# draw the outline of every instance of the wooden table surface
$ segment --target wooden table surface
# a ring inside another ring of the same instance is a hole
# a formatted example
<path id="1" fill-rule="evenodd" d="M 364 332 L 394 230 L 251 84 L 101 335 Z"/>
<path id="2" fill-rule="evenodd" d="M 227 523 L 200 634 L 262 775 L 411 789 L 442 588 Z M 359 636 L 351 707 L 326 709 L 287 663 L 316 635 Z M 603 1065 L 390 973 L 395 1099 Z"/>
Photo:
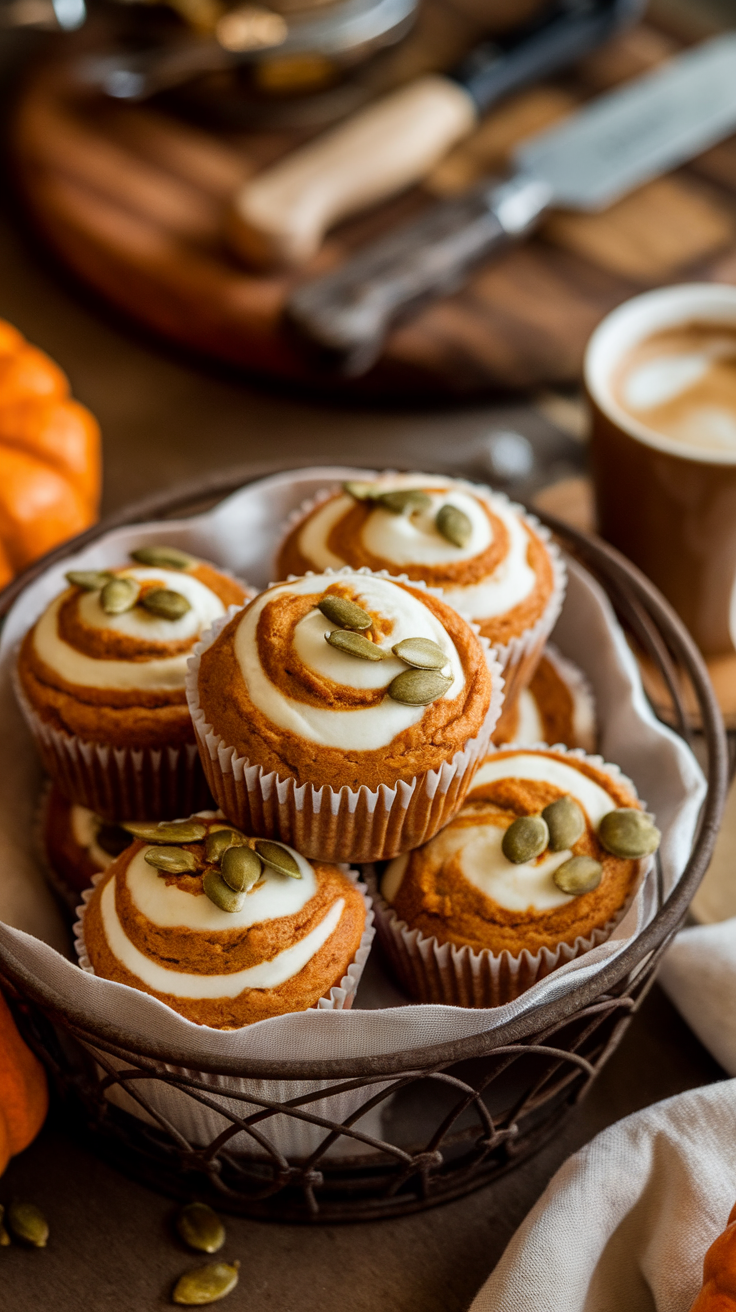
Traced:
<path id="1" fill-rule="evenodd" d="M 259 391 L 226 374 L 210 371 L 146 341 L 81 293 L 28 239 L 22 218 L 10 209 L 0 216 L 0 312 L 57 359 L 71 376 L 75 394 L 99 415 L 105 440 L 105 505 L 107 509 L 217 466 L 251 463 L 255 467 L 331 461 L 477 469 L 484 441 L 495 429 L 515 428 L 542 451 L 543 476 L 569 473 L 575 462 L 575 444 L 558 436 L 545 418 L 525 402 L 422 411 L 358 411 L 307 401 L 294 394 Z M 609 1123 L 656 1100 L 724 1076 L 656 986 L 582 1108 L 545 1151 L 494 1186 L 424 1215 L 364 1225 L 300 1228 L 229 1219 L 226 1257 L 241 1259 L 241 1285 L 223 1306 L 238 1312 L 331 1312 L 338 1310 L 408 1312 L 459 1312 L 466 1308 L 514 1230 L 564 1158 Z M 1 1250 L 0 1303 L 4 1312 L 113 1312 L 142 1312 L 166 1306 L 173 1279 L 194 1262 L 171 1238 L 169 1202 L 118 1175 L 70 1138 L 61 1119 L 53 1117 L 40 1138 L 0 1179 L 0 1203 L 16 1196 L 36 1201 L 48 1214 L 53 1235 L 46 1251 Z M 18 45 L 0 44 L 0 75 L 17 60 Z"/>

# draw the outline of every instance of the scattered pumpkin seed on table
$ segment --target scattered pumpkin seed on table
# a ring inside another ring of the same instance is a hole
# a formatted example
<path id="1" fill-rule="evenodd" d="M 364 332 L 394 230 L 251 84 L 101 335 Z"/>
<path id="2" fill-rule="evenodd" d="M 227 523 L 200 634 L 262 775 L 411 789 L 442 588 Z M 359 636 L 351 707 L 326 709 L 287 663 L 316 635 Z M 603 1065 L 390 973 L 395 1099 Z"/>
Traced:
<path id="1" fill-rule="evenodd" d="M 140 547 L 129 553 L 132 559 L 141 564 L 157 568 L 165 568 L 183 571 L 199 563 L 195 557 L 175 547 L 158 545 Z"/>
<path id="2" fill-rule="evenodd" d="M 225 881 L 219 871 L 213 868 L 206 870 L 203 879 L 203 890 L 209 900 L 221 910 L 230 914 L 236 913 L 242 910 L 245 903 L 245 893 L 233 890 Z"/>
<path id="3" fill-rule="evenodd" d="M 65 576 L 70 584 L 81 588 L 86 591 L 100 590 L 115 577 L 110 571 L 83 571 L 68 571 Z"/>
<path id="4" fill-rule="evenodd" d="M 553 873 L 552 877 L 555 884 L 562 892 L 575 896 L 579 896 L 597 888 L 601 881 L 603 869 L 601 864 L 593 858 L 587 855 L 572 856 L 560 865 Z"/>
<path id="5" fill-rule="evenodd" d="M 142 607 L 155 616 L 172 621 L 179 619 L 191 609 L 191 604 L 188 599 L 176 591 L 169 589 L 153 588 L 143 594 L 140 601 Z"/>
<path id="6" fill-rule="evenodd" d="M 239 1261 L 232 1264 L 220 1263 L 213 1263 L 191 1270 L 180 1277 L 175 1286 L 172 1295 L 173 1302 L 180 1305 L 200 1306 L 219 1301 L 232 1291 L 238 1283 Z"/>
<path id="7" fill-rule="evenodd" d="M 256 850 L 263 863 L 278 872 L 293 878 L 302 879 L 301 869 L 292 854 L 281 844 L 267 840 L 258 839 L 255 844 Z"/>
<path id="8" fill-rule="evenodd" d="M 377 662 L 388 658 L 388 653 L 384 652 L 378 645 L 358 633 L 337 629 L 325 635 L 325 640 L 334 648 L 348 655 L 361 659 Z"/>
<path id="9" fill-rule="evenodd" d="M 5 1226 L 4 1221 L 5 1208 L 0 1203 L 0 1247 L 5 1247 L 10 1245 L 11 1241 L 10 1236 Z"/>
<path id="10" fill-rule="evenodd" d="M 140 584 L 134 579 L 123 577 L 114 577 L 104 584 L 100 596 L 100 604 L 104 613 L 113 615 L 124 613 L 133 608 L 139 599 L 140 591 Z"/>
<path id="11" fill-rule="evenodd" d="M 222 857 L 220 865 L 220 871 L 222 878 L 229 887 L 237 893 L 245 893 L 260 879 L 262 871 L 262 862 L 254 850 L 247 846 L 232 846 L 225 851 Z"/>
<path id="12" fill-rule="evenodd" d="M 600 822 L 598 836 L 604 848 L 613 855 L 625 859 L 638 859 L 654 853 L 659 846 L 661 834 L 650 815 L 637 809 L 622 807 L 607 813 Z"/>
<path id="13" fill-rule="evenodd" d="M 561 851 L 572 847 L 585 831 L 585 818 L 581 808 L 574 798 L 567 795 L 551 802 L 543 810 L 541 814 L 548 827 L 549 833 L 549 846 L 552 851 Z"/>
<path id="14" fill-rule="evenodd" d="M 9 1205 L 6 1215 L 7 1227 L 14 1238 L 29 1247 L 42 1248 L 46 1246 L 49 1238 L 49 1225 L 43 1213 L 35 1204 L 14 1200 Z"/>
<path id="15" fill-rule="evenodd" d="M 438 511 L 435 520 L 435 524 L 439 533 L 452 544 L 460 548 L 465 547 L 472 536 L 472 523 L 469 517 L 460 509 L 450 504 L 445 504 Z"/>
<path id="16" fill-rule="evenodd" d="M 502 850 L 505 857 L 514 864 L 522 864 L 534 859 L 546 849 L 549 839 L 549 833 L 547 825 L 540 815 L 530 815 L 516 818 L 505 831 L 502 841 Z"/>
<path id="17" fill-rule="evenodd" d="M 393 679 L 387 689 L 387 694 L 393 700 L 405 705 L 428 705 L 443 696 L 453 682 L 452 678 L 441 674 L 438 670 L 413 668 L 402 672 Z"/>
<path id="18" fill-rule="evenodd" d="M 150 847 L 144 854 L 144 858 L 147 863 L 161 872 L 174 875 L 196 872 L 198 865 L 195 855 L 191 852 L 175 846 Z"/>
<path id="19" fill-rule="evenodd" d="M 319 600 L 318 609 L 328 620 L 344 629 L 361 631 L 370 628 L 372 624 L 372 618 L 364 609 L 352 601 L 336 594 L 327 594 Z"/>
<path id="20" fill-rule="evenodd" d="M 205 857 L 208 863 L 218 863 L 228 849 L 235 846 L 242 846 L 246 842 L 245 837 L 241 832 L 233 828 L 224 828 L 208 832 L 205 841 Z"/>
<path id="21" fill-rule="evenodd" d="M 212 1208 L 202 1202 L 193 1202 L 183 1207 L 176 1216 L 176 1229 L 183 1242 L 192 1249 L 210 1254 L 218 1252 L 225 1242 L 226 1234 L 224 1225 Z"/>
<path id="22" fill-rule="evenodd" d="M 448 664 L 449 658 L 439 645 L 430 639 L 424 637 L 405 638 L 392 647 L 392 652 L 400 659 L 409 665 L 420 669 L 437 670 Z"/>
<path id="23" fill-rule="evenodd" d="M 205 824 L 195 820 L 183 820 L 181 821 L 161 822 L 131 821 L 122 823 L 121 827 L 138 839 L 154 842 L 158 844 L 172 843 L 177 844 L 201 841 L 207 834 L 207 828 Z"/>

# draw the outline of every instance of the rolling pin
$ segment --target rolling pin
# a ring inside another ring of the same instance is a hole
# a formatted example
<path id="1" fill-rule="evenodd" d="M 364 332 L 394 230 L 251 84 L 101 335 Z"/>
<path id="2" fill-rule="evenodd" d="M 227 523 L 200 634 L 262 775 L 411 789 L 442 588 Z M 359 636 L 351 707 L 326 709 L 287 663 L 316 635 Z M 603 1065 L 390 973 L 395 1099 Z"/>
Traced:
<path id="1" fill-rule="evenodd" d="M 450 148 L 477 125 L 480 115 L 501 97 L 559 69 L 591 50 L 640 13 L 644 0 L 555 0 L 532 22 L 519 27 L 502 42 L 482 43 L 450 74 L 426 74 L 366 108 L 249 180 L 235 195 L 228 221 L 228 236 L 233 248 L 246 262 L 262 269 L 302 264 L 317 252 L 327 231 L 338 222 L 420 181 Z"/>

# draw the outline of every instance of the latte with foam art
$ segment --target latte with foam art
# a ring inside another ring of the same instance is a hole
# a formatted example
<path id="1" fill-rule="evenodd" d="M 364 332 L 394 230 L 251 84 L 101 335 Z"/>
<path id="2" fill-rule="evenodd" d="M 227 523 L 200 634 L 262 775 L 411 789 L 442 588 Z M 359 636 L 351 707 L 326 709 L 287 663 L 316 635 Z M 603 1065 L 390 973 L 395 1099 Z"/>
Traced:
<path id="1" fill-rule="evenodd" d="M 612 381 L 613 395 L 618 405 L 635 420 L 652 430 L 679 443 L 707 451 L 736 453 L 736 329 L 728 325 L 694 321 L 655 333 L 634 345 L 622 356 Z"/>

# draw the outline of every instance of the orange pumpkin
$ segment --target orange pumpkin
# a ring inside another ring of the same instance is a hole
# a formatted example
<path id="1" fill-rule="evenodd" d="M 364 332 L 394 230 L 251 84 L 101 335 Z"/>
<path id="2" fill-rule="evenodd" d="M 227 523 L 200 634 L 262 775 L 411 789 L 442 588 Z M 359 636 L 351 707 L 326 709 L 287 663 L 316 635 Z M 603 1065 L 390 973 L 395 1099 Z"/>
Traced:
<path id="1" fill-rule="evenodd" d="M 48 1089 L 44 1068 L 22 1039 L 18 1031 L 6 1002 L 0 993 L 0 1175 L 4 1171 L 11 1156 L 20 1152 L 31 1143 L 43 1125 L 48 1109 Z"/>
<path id="2" fill-rule="evenodd" d="M 728 1217 L 727 1226 L 710 1247 L 705 1255 L 703 1271 L 703 1286 L 691 1308 L 691 1312 L 736 1312 L 736 1204 Z"/>
<path id="3" fill-rule="evenodd" d="M 99 425 L 90 412 L 69 396 L 69 382 L 62 370 L 45 353 L 28 343 L 12 325 L 0 320 L 0 587 L 5 585 L 20 569 L 61 542 L 90 526 L 97 518 L 101 476 Z"/>

